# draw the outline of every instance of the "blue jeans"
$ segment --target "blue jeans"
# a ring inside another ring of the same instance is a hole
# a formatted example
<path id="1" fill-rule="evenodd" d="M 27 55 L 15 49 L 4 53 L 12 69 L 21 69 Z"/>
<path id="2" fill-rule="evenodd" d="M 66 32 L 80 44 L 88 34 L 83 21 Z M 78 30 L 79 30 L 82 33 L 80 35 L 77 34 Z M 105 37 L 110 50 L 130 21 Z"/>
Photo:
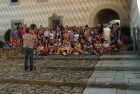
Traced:
<path id="1" fill-rule="evenodd" d="M 30 65 L 29 63 L 30 71 L 34 70 L 33 69 L 33 49 L 29 48 L 24 48 L 25 61 L 24 63 L 25 67 L 25 70 L 29 69 L 28 68 L 28 56 L 30 59 Z"/>

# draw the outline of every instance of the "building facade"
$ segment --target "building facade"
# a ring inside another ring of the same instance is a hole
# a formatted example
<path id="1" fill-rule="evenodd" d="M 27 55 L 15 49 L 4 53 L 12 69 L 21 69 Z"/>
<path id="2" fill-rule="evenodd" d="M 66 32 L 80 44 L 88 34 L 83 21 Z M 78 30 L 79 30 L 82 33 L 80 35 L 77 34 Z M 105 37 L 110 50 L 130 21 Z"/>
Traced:
<path id="1" fill-rule="evenodd" d="M 140 50 L 140 0 L 131 0 L 130 4 L 131 2 L 131 13 L 130 17 L 131 31 L 131 35 L 133 39 L 133 46 L 135 47 L 136 45 L 136 48 L 139 52 Z"/>
<path id="2" fill-rule="evenodd" d="M 130 8 L 129 0 L 0 0 L 0 11 L 1 9 L 0 16 L 0 35 L 3 35 L 8 28 L 12 28 L 10 27 L 15 24 L 15 25 L 20 23 L 27 24 L 28 26 L 33 23 L 37 25 L 38 26 L 40 25 L 52 27 L 54 26 L 61 25 L 66 26 L 64 25 L 72 26 L 76 25 L 77 26 L 83 26 L 87 25 L 91 26 L 95 26 L 99 23 L 107 23 L 112 20 L 120 20 L 122 26 L 123 25 L 130 25 Z"/>

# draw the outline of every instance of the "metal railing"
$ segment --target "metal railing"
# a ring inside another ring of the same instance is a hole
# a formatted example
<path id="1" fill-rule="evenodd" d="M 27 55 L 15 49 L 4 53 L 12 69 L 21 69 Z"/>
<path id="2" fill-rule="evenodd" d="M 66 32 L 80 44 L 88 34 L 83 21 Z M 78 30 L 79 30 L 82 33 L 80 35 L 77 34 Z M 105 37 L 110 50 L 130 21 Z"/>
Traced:
<path id="1" fill-rule="evenodd" d="M 136 27 L 134 27 L 133 30 L 133 49 L 134 53 L 137 53 L 135 52 L 140 51 L 140 26 Z"/>

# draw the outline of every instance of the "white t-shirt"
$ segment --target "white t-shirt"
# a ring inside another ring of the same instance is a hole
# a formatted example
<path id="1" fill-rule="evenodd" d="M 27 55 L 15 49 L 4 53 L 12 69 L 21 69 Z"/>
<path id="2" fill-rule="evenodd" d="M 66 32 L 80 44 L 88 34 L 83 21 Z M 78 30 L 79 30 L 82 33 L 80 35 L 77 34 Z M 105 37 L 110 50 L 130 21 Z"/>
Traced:
<path id="1" fill-rule="evenodd" d="M 107 40 L 110 45 L 110 41 L 111 31 L 109 27 L 107 27 L 103 29 L 103 36 L 104 40 Z"/>
<path id="2" fill-rule="evenodd" d="M 104 43 L 103 45 L 105 48 L 109 47 L 109 44 L 108 43 Z"/>
<path id="3" fill-rule="evenodd" d="M 75 34 L 74 37 L 74 41 L 77 41 L 79 38 L 79 34 Z"/>
<path id="4" fill-rule="evenodd" d="M 52 33 L 49 34 L 50 38 L 50 39 L 54 39 L 55 37 L 56 36 Z"/>
<path id="5" fill-rule="evenodd" d="M 48 31 L 44 31 L 44 36 L 47 37 L 49 36 L 50 32 Z"/>

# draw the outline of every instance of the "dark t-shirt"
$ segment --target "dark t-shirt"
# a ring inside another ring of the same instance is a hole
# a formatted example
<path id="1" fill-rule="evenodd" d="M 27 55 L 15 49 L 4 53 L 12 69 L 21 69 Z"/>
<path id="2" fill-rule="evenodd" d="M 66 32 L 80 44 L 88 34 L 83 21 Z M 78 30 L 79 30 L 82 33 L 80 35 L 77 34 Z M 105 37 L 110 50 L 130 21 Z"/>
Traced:
<path id="1" fill-rule="evenodd" d="M 101 27 L 99 27 L 97 31 L 99 35 L 100 33 L 102 36 L 103 31 L 103 28 Z"/>
<path id="2" fill-rule="evenodd" d="M 3 43 L 4 42 L 0 41 L 0 48 L 3 48 Z"/>
<path id="3" fill-rule="evenodd" d="M 120 31 L 121 33 L 121 28 L 119 26 L 114 33 L 114 40 L 118 40 L 118 37 Z"/>

